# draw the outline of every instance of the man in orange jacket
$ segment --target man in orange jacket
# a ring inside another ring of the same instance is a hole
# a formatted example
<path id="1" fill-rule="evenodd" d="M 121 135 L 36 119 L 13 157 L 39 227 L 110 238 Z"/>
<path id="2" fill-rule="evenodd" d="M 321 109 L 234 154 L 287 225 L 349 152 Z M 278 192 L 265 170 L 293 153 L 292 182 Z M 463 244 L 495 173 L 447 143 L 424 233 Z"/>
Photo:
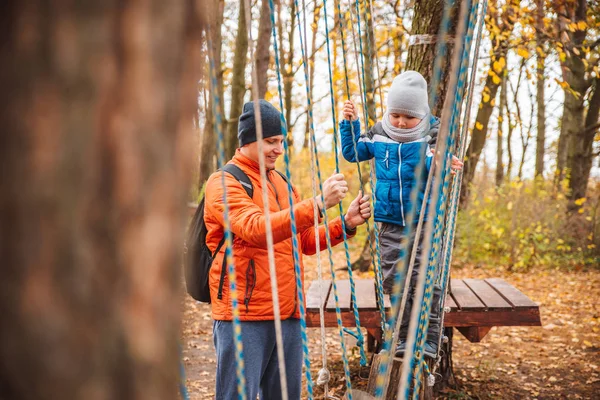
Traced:
<path id="1" fill-rule="evenodd" d="M 255 399 L 260 392 L 260 399 L 281 399 L 281 390 L 274 324 L 274 314 L 269 267 L 262 185 L 259 167 L 259 158 L 264 157 L 267 173 L 269 204 L 283 341 L 289 399 L 300 399 L 302 375 L 302 350 L 298 299 L 292 242 L 291 215 L 288 198 L 288 185 L 285 179 L 274 170 L 276 160 L 283 152 L 283 139 L 279 111 L 268 102 L 260 100 L 260 109 L 263 134 L 263 152 L 259 153 L 255 125 L 254 103 L 250 102 L 244 105 L 238 128 L 239 147 L 230 162 L 242 169 L 250 179 L 254 188 L 252 199 L 233 175 L 225 174 L 225 181 L 233 241 L 233 261 L 235 265 L 245 363 L 246 393 L 249 399 Z M 227 275 L 220 274 L 224 267 L 224 246 L 214 258 L 209 280 L 212 302 L 213 336 L 217 357 L 216 399 L 237 399 L 235 350 L 233 336 L 231 299 Z M 294 200 L 293 210 L 296 223 L 299 251 L 304 254 L 315 254 L 317 239 L 321 250 L 327 247 L 324 226 L 320 226 L 317 238 L 314 229 L 314 202 L 320 211 L 337 205 L 347 194 L 348 186 L 342 174 L 335 174 L 324 182 L 322 196 L 301 200 L 294 188 L 292 195 Z M 211 251 L 215 251 L 224 234 L 224 208 L 221 172 L 217 172 L 208 179 L 205 192 L 205 221 L 208 231 L 205 242 Z M 362 224 L 372 215 L 368 196 L 359 194 L 352 202 L 343 218 L 348 238 L 354 236 L 357 226 Z M 332 245 L 343 242 L 342 219 L 338 217 L 329 223 Z M 300 253 L 301 280 L 304 272 Z M 319 223 L 322 218 L 319 211 Z"/>

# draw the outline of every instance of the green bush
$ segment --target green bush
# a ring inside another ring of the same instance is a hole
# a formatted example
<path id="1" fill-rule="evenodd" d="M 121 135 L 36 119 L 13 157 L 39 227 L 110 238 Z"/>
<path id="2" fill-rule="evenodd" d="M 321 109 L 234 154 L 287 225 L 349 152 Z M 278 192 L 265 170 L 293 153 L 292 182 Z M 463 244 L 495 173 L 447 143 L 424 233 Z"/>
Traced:
<path id="1" fill-rule="evenodd" d="M 598 212 L 600 203 L 599 186 L 590 189 L 590 196 L 586 199 L 575 200 L 576 211 L 567 212 L 569 202 L 563 193 L 565 188 L 556 191 L 551 181 L 508 182 L 499 188 L 490 185 L 491 180 L 482 180 L 482 183 L 473 187 L 467 207 L 459 212 L 456 230 L 456 247 L 454 251 L 454 260 L 456 264 L 473 263 L 480 265 L 507 266 L 509 270 L 526 270 L 538 266 L 567 267 L 597 266 L 600 262 L 600 224 Z"/>

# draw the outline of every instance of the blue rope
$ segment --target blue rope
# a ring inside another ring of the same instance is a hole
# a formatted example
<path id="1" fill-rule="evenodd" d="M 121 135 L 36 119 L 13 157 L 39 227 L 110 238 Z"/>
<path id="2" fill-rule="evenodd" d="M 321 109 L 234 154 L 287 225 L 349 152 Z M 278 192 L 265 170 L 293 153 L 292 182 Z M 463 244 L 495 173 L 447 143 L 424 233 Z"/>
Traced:
<path id="1" fill-rule="evenodd" d="M 442 61 L 446 53 L 446 37 L 450 24 L 450 12 L 455 0 L 449 0 L 444 3 L 444 9 L 438 39 L 439 44 L 437 51 L 429 94 L 430 108 L 432 109 L 437 100 L 437 91 L 436 89 L 441 78 L 441 73 Z M 398 260 L 391 300 L 391 307 L 390 318 L 388 322 L 389 326 L 395 327 L 397 318 L 403 318 L 398 315 L 402 307 L 400 303 L 400 296 L 406 288 L 405 280 L 411 279 L 403 273 L 403 267 L 407 257 L 410 257 L 410 251 L 405 251 Z M 389 354 L 396 349 L 392 349 L 393 339 L 392 335 L 387 335 L 383 345 L 383 350 L 384 358 L 379 366 L 375 396 L 380 399 L 384 394 L 384 390 L 387 385 L 388 370 L 393 359 Z M 411 192 L 410 196 L 413 201 L 417 199 L 418 188 L 421 186 L 423 166 L 424 162 L 420 162 L 416 172 L 418 178 Z M 414 227 L 412 222 L 417 211 L 417 207 L 413 207 L 407 219 L 406 232 L 406 236 L 410 239 Z M 415 238 L 415 242 L 419 240 L 419 238 Z M 421 214 L 421 219 L 425 216 Z"/>
<path id="2" fill-rule="evenodd" d="M 342 355 L 346 380 L 347 394 L 349 400 L 352 398 L 351 380 L 345 346 L 341 316 L 341 311 L 339 305 L 339 298 L 337 288 L 337 284 L 335 276 L 333 257 L 328 219 L 326 209 L 323 207 L 322 211 L 326 237 L 332 281 L 332 285 L 336 309 L 336 316 L 342 350 Z M 305 86 L 307 99 L 308 115 L 310 123 L 309 128 L 311 139 L 314 145 L 313 150 L 317 175 L 322 202 L 324 205 L 322 182 L 315 135 L 312 108 L 310 88 L 307 69 L 306 56 L 304 50 L 301 28 L 299 23 L 300 38 L 304 70 Z M 296 16 L 300 22 L 298 1 L 294 0 L 296 8 Z"/>
<path id="3" fill-rule="evenodd" d="M 376 273 L 376 281 L 377 299 L 382 329 L 384 328 L 386 319 L 383 298 L 381 265 L 380 256 L 379 237 L 377 225 L 374 223 L 374 233 L 376 245 L 374 250 L 372 240 L 369 239 L 369 243 L 371 259 Z M 344 18 L 340 6 L 339 0 L 337 3 L 338 19 L 342 50 L 345 83 L 347 99 L 350 100 L 350 92 L 349 77 L 347 65 L 346 47 L 345 45 L 343 24 Z M 350 125 L 353 147 L 361 190 L 364 195 L 364 188 L 362 178 L 362 174 L 358 157 L 357 145 L 354 130 L 354 126 L 351 121 Z M 328 55 L 328 65 L 330 77 L 330 92 L 332 99 L 332 110 L 333 108 L 333 88 L 331 84 L 331 73 L 332 67 L 329 52 L 329 33 L 326 14 L 326 0 L 324 1 L 326 36 Z M 375 187 L 373 176 L 373 168 L 370 168 L 370 186 L 373 192 Z M 366 225 L 367 237 L 370 238 L 371 234 L 370 224 L 367 220 Z M 374 208 L 376 203 L 374 193 L 372 193 L 371 198 Z M 368 118 L 365 118 L 365 128 L 368 128 Z M 338 126 L 334 118 L 334 129 Z M 366 110 L 366 97 L 364 104 L 365 104 L 364 110 Z M 336 142 L 336 158 L 337 156 L 337 141 Z M 334 131 L 334 138 L 338 139 Z M 363 68 L 363 78 L 364 76 L 364 66 Z"/>
<path id="4" fill-rule="evenodd" d="M 381 325 L 383 332 L 386 328 L 386 318 L 384 305 L 383 280 L 383 276 L 381 266 L 379 236 L 379 227 L 374 223 L 374 233 L 376 245 L 375 247 L 377 254 L 377 262 L 373 257 L 372 241 L 371 244 L 371 255 L 373 262 L 376 278 L 377 303 L 380 311 Z M 361 65 L 362 82 L 364 97 L 364 108 L 366 111 L 365 128 L 368 129 L 370 122 L 368 116 L 368 101 L 366 91 L 364 59 L 362 48 L 362 36 L 360 20 L 360 14 L 358 11 L 358 2 L 356 2 L 357 12 L 357 27 L 359 42 Z M 367 25 L 367 51 L 370 65 L 373 65 L 372 53 L 371 49 L 370 30 Z M 375 162 L 370 169 L 370 182 L 373 192 L 375 191 L 375 181 L 374 176 Z M 352 134 L 355 150 L 355 157 L 357 158 L 356 146 L 354 134 Z M 368 13 L 370 12 L 365 0 L 365 12 Z M 377 119 L 377 107 L 374 107 L 375 119 Z M 372 196 L 374 207 L 376 203 L 374 192 Z M 373 100 L 375 97 L 375 85 L 373 85 Z M 340 14 L 340 24 L 342 17 Z M 383 97 L 379 100 L 383 101 Z M 383 117 L 383 109 L 382 114 Z"/>
<path id="5" fill-rule="evenodd" d="M 283 115 L 283 94 L 281 82 L 280 60 L 277 39 L 273 0 L 269 0 L 270 14 L 272 29 L 273 44 L 274 48 L 278 86 L 280 108 L 281 110 L 280 117 L 281 127 L 284 137 L 284 154 L 285 170 L 288 186 L 288 199 L 290 210 L 290 219 L 292 234 L 292 242 L 296 283 L 300 307 L 300 319 L 302 343 L 305 372 L 307 383 L 307 392 L 309 400 L 314 397 L 313 382 L 310 370 L 310 358 L 308 346 L 306 319 L 306 312 L 304 302 L 304 292 L 302 276 L 302 271 L 300 267 L 299 252 L 299 247 L 297 237 L 297 227 L 295 217 L 293 210 L 294 205 L 293 194 L 293 189 L 291 181 L 290 160 L 290 152 L 287 135 L 287 124 Z M 320 240 L 317 236 L 316 240 Z"/>
<path id="6" fill-rule="evenodd" d="M 423 358 L 423 349 L 429 324 L 429 316 L 433 295 L 433 291 L 442 240 L 442 236 L 445 218 L 446 202 L 450 180 L 451 151 L 454 147 L 456 132 L 456 123 L 459 117 L 463 94 L 472 36 L 477 15 L 477 2 L 472 2 L 470 12 L 465 15 L 468 20 L 467 34 L 459 42 L 462 49 L 460 63 L 459 78 L 457 83 L 449 127 L 449 133 L 446 145 L 447 149 L 442 168 L 442 178 L 439 184 L 441 196 L 437 199 L 437 205 L 435 226 L 427 271 L 424 296 L 422 303 L 419 325 L 418 337 L 415 346 L 416 359 L 412 371 L 414 375 L 414 390 L 413 395 L 417 399 L 421 381 Z"/>
<path id="7" fill-rule="evenodd" d="M 179 389 L 181 397 L 184 400 L 189 400 L 189 394 L 186 385 L 186 377 L 185 368 L 183 360 L 183 355 L 182 351 L 181 344 L 179 346 L 180 370 Z"/>
<path id="8" fill-rule="evenodd" d="M 329 82 L 332 120 L 333 126 L 333 130 L 335 162 L 335 168 L 336 174 L 340 172 L 339 164 L 338 135 L 334 96 L 333 85 L 333 80 L 331 68 L 328 69 L 329 77 Z M 350 283 L 352 304 L 357 305 L 356 296 L 355 283 L 354 281 L 350 255 L 348 246 L 345 221 L 342 217 L 342 225 L 343 237 L 346 260 Z M 358 311 L 358 307 L 353 307 L 353 311 L 356 327 L 357 335 L 359 339 L 357 344 L 360 350 L 361 359 L 360 360 L 361 366 L 367 366 L 367 360 L 363 345 L 364 341 L 361 329 Z M 326 1 L 324 0 L 324 9 L 326 32 L 328 65 L 331 67 L 331 60 L 329 44 L 329 34 L 327 20 L 327 16 Z M 342 201 L 338 205 L 340 216 L 344 215 Z"/>
<path id="9" fill-rule="evenodd" d="M 448 238 L 443 264 L 443 276 L 441 280 L 443 287 L 443 293 L 445 293 L 447 288 L 452 252 L 456 222 L 456 217 L 458 213 L 458 197 L 460 193 L 461 184 L 463 176 L 462 172 L 459 172 L 452 188 L 452 192 L 451 196 L 452 200 L 450 214 Z M 486 14 L 488 4 L 487 0 L 482 0 L 483 3 L 481 15 L 480 30 L 478 33 L 478 41 L 481 36 L 481 29 L 483 29 L 483 21 Z M 467 134 L 469 120 L 465 116 L 465 121 L 463 121 L 464 135 Z M 476 68 L 477 59 L 474 56 L 472 70 L 474 72 Z M 472 96 L 471 92 L 468 96 Z M 464 148 L 459 150 L 464 151 Z"/>
<path id="10" fill-rule="evenodd" d="M 225 255 L 225 264 L 228 270 L 228 277 L 230 285 L 230 296 L 232 300 L 232 322 L 234 334 L 233 336 L 235 349 L 237 387 L 239 400 L 246 400 L 246 383 L 245 379 L 243 349 L 239 308 L 236 279 L 236 273 L 232 255 L 232 242 L 231 227 L 229 219 L 229 208 L 227 200 L 227 187 L 225 183 L 225 172 L 221 171 L 221 182 L 223 189 L 224 217 Z M 218 149 L 218 159 L 219 169 L 225 164 L 224 137 L 221 127 L 222 121 L 222 116 L 220 108 L 220 98 L 218 94 L 214 60 L 210 57 L 210 79 L 214 95 L 212 107 L 216 122 L 215 127 L 218 137 L 217 147 Z M 209 48 L 213 47 L 209 35 Z"/>

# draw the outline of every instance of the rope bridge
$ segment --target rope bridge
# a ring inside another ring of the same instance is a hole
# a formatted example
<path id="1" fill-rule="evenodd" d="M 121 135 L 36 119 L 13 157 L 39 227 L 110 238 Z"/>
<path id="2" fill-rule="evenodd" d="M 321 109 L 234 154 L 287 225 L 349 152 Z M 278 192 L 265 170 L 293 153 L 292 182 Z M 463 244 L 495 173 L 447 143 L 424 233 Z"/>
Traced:
<path id="1" fill-rule="evenodd" d="M 488 0 L 463 0 L 461 4 L 454 54 L 451 64 L 448 93 L 455 93 L 444 101 L 440 131 L 435 151 L 435 160 L 427 178 L 425 200 L 418 221 L 414 221 L 416 212 L 415 206 L 407 218 L 408 238 L 414 225 L 416 238 L 424 231 L 423 250 L 402 369 L 396 394 L 400 398 L 418 398 L 423 370 L 431 377 L 438 363 L 430 370 L 422 357 L 435 283 L 442 287 L 442 302 L 448 312 L 442 314 L 443 327 L 455 327 L 472 341 L 480 341 L 492 326 L 516 324 L 539 325 L 539 308 L 515 288 L 501 280 L 450 280 L 449 275 L 454 238 L 461 174 L 450 175 L 450 161 L 452 153 L 464 158 L 478 52 Z M 392 296 L 383 296 L 378 226 L 366 224 L 367 236 L 373 229 L 375 240 L 369 244 L 375 275 L 375 280 L 354 280 L 343 217 L 344 247 L 348 280 L 337 280 L 335 272 L 327 212 L 323 209 L 330 277 L 324 280 L 317 239 L 317 264 L 319 280 L 312 283 L 304 300 L 295 216 L 291 213 L 293 256 L 300 310 L 302 343 L 308 399 L 314 398 L 313 384 L 306 331 L 307 327 L 321 327 L 322 365 L 317 381 L 328 394 L 327 350 L 325 344 L 325 327 L 337 327 L 341 346 L 346 388 L 346 398 L 352 399 L 352 389 L 345 333 L 354 336 L 360 352 L 361 365 L 367 364 L 362 327 L 367 328 L 370 351 L 378 347 L 382 350 L 377 364 L 372 371 L 372 389 L 376 398 L 381 398 L 387 393 L 393 359 L 391 355 L 397 344 L 400 320 L 407 302 L 408 285 L 415 262 L 417 241 L 412 251 L 407 251 L 399 261 Z M 345 35 L 346 15 L 350 15 L 366 133 L 369 124 L 365 63 L 363 52 L 360 2 L 356 0 L 345 15 L 338 0 L 334 17 L 337 21 L 341 43 L 346 99 L 351 98 Z M 232 301 L 234 340 L 236 350 L 238 398 L 245 399 L 244 361 L 235 270 L 232 260 L 232 236 L 228 215 L 227 198 L 224 190 L 226 248 L 225 253 Z M 320 165 L 314 128 L 312 95 L 309 83 L 308 61 L 306 51 L 306 32 L 301 23 L 300 5 L 294 0 L 304 73 L 311 154 L 311 172 L 313 196 L 323 191 Z M 266 170 L 262 159 L 260 168 L 267 227 L 267 239 L 275 316 L 275 323 L 282 392 L 282 398 L 287 399 L 286 379 L 278 302 L 272 238 L 269 220 Z M 437 54 L 430 86 L 430 103 L 435 104 L 447 45 L 451 11 L 455 1 L 446 1 L 437 42 Z M 327 0 L 323 0 L 330 98 L 336 172 L 340 172 L 336 104 L 334 90 L 327 10 Z M 280 109 L 284 110 L 280 58 L 273 0 L 269 0 L 269 6 Z M 251 3 L 247 0 L 245 6 L 251 57 L 253 61 L 252 76 L 253 100 L 258 104 L 257 81 L 250 19 Z M 213 98 L 213 113 L 217 121 L 219 167 L 224 166 L 223 134 L 219 128 L 222 117 L 219 98 Z M 284 161 L 288 187 L 289 208 L 293 207 L 290 152 L 287 136 L 284 141 Z M 210 81 L 213 88 L 217 86 L 214 62 L 210 60 Z M 468 72 L 474 35 L 478 31 L 470 76 Z M 369 184 L 374 194 L 374 163 L 369 171 Z M 281 126 L 284 136 L 288 135 L 287 122 L 281 113 Z M 367 54 L 372 65 L 369 30 L 367 29 Z M 361 167 L 357 161 L 360 189 L 364 192 Z M 372 13 L 370 0 L 364 0 L 363 7 Z M 314 230 L 318 236 L 318 217 L 315 209 Z M 260 148 L 262 132 L 257 122 L 257 135 Z M 357 142 L 352 131 L 354 152 L 357 156 Z M 416 200 L 418 181 L 410 195 Z M 345 212 L 340 202 L 337 208 L 340 216 Z M 466 96 L 466 110 L 460 109 Z M 187 397 L 184 386 L 181 391 L 183 398 Z M 447 293 L 448 286 L 452 286 L 452 294 Z M 426 213 L 433 217 L 424 221 Z M 408 272 L 403 271 L 408 260 Z M 416 177 L 424 176 L 417 170 Z"/>

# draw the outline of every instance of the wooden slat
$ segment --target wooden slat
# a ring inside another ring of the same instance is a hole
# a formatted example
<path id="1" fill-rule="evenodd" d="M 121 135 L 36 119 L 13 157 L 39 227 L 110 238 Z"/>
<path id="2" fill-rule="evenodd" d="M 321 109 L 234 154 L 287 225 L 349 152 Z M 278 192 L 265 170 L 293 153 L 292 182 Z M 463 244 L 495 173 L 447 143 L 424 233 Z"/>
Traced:
<path id="1" fill-rule="evenodd" d="M 524 308 L 538 308 L 538 305 L 530 299 L 524 294 L 516 288 L 500 278 L 492 278 L 484 280 L 489 284 L 504 298 L 511 304 L 515 307 Z"/>
<path id="2" fill-rule="evenodd" d="M 462 280 L 456 279 L 452 279 L 452 295 L 460 311 L 464 311 L 468 310 L 472 311 L 485 310 L 486 308 L 484 304 L 477 297 L 465 284 Z"/>
<path id="3" fill-rule="evenodd" d="M 449 327 L 463 327 L 516 326 L 541 326 L 540 314 L 538 309 L 523 309 L 520 311 L 493 311 L 451 312 L 446 314 L 444 318 L 444 326 Z M 360 322 L 362 327 L 369 328 L 376 328 L 380 327 L 380 315 L 378 311 L 366 311 L 360 313 Z M 320 327 L 319 314 L 318 312 L 308 312 L 306 316 L 307 327 Z M 354 315 L 352 311 L 344 311 L 341 316 L 344 327 L 355 327 Z M 337 327 L 337 322 L 335 310 L 325 312 L 325 327 Z"/>
<path id="4" fill-rule="evenodd" d="M 367 312 L 361 313 L 360 320 L 361 327 L 368 328 L 378 328 L 381 326 L 380 321 L 380 315 L 378 311 L 371 311 Z M 341 312 L 342 325 L 345 327 L 355 327 L 354 313 L 350 310 Z M 306 314 L 306 322 L 308 327 L 320 327 L 320 316 L 318 312 L 311 312 Z M 325 327 L 337 327 L 337 320 L 335 310 L 329 311 L 324 314 L 324 319 Z"/>
<path id="5" fill-rule="evenodd" d="M 479 311 L 464 311 L 452 312 L 445 314 L 444 321 L 444 326 L 450 327 L 473 326 L 541 326 L 541 322 L 539 309 L 535 308 L 527 309 L 524 308 L 507 311 L 500 310 L 492 311 L 483 310 Z"/>
<path id="6" fill-rule="evenodd" d="M 457 311 L 458 309 L 458 307 L 455 301 L 449 292 L 446 297 L 444 307 L 450 307 L 451 309 L 451 311 Z"/>
<path id="7" fill-rule="evenodd" d="M 391 302 L 390 295 L 388 294 L 384 294 L 384 308 L 385 310 L 389 310 L 391 307 Z"/>
<path id="8" fill-rule="evenodd" d="M 454 279 L 452 283 L 453 287 L 453 294 L 446 297 L 446 306 L 451 307 L 451 312 L 445 314 L 445 326 L 452 327 L 528 326 L 541 326 L 539 307 L 522 293 L 501 279 L 475 280 L 469 280 L 463 281 Z M 361 325 L 366 328 L 378 329 L 380 325 L 380 315 L 376 308 L 367 303 L 375 301 L 374 285 L 373 280 L 357 280 L 357 302 L 359 306 Z M 348 280 L 337 281 L 340 301 L 342 323 L 346 327 L 354 327 L 354 316 L 350 306 L 350 289 Z M 319 327 L 319 306 L 318 285 L 316 281 L 311 283 L 307 297 L 307 325 L 311 327 Z M 328 292 L 326 303 L 325 323 L 327 327 L 337 327 L 337 321 L 333 296 L 330 289 L 330 281 L 325 281 L 325 286 Z M 482 293 L 484 284 L 489 286 L 496 292 L 497 296 Z M 365 291 L 373 291 L 372 300 L 365 299 L 363 295 L 363 284 Z M 479 300 L 475 293 L 481 296 L 488 303 L 489 308 Z M 389 309 L 389 295 L 384 298 Z M 366 304 L 373 309 L 364 308 L 361 304 Z M 505 302 L 498 301 L 500 296 Z"/>
<path id="9" fill-rule="evenodd" d="M 313 281 L 310 286 L 306 295 L 306 312 L 318 312 L 322 306 L 321 301 L 326 304 L 328 294 L 330 290 L 331 284 L 331 280 L 322 280 L 322 300 L 319 292 L 320 286 L 319 281 Z"/>
<path id="10" fill-rule="evenodd" d="M 484 281 L 479 279 L 463 279 L 463 281 L 475 294 L 483 303 L 489 311 L 498 310 L 510 310 L 513 308 L 511 304 L 506 301 L 497 291 Z"/>
<path id="11" fill-rule="evenodd" d="M 349 280 L 337 280 L 336 283 L 337 283 L 338 303 L 341 311 L 351 311 L 351 302 L 350 285 Z M 335 313 L 335 298 L 334 294 L 333 283 L 332 286 L 329 297 L 326 304 L 326 311 Z"/>
<path id="12" fill-rule="evenodd" d="M 374 281 L 370 279 L 360 279 L 355 281 L 356 298 L 356 302 L 359 311 L 372 311 L 378 309 L 377 305 L 377 301 Z"/>

